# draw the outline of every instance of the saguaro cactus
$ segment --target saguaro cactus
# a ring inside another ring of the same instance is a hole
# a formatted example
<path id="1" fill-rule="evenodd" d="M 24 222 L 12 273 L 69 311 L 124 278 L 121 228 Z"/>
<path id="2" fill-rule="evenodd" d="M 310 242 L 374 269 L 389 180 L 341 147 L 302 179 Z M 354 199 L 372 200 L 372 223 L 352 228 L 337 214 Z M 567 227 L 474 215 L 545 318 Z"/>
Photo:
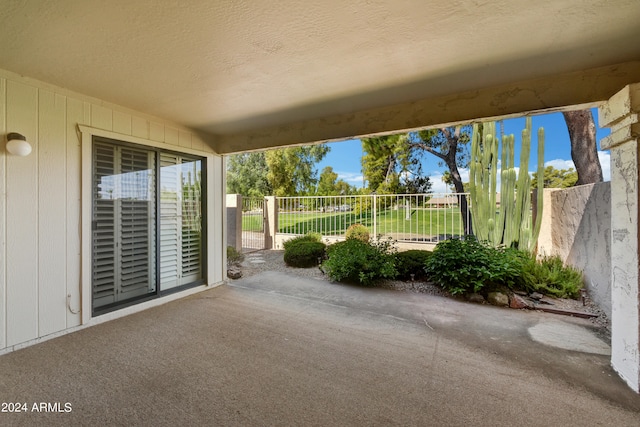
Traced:
<path id="1" fill-rule="evenodd" d="M 531 140 L 531 120 L 528 116 L 522 135 L 522 145 L 519 169 L 521 173 L 517 174 L 514 164 L 514 135 L 503 136 L 500 169 L 500 207 L 496 204 L 497 192 L 498 155 L 499 147 L 495 122 L 476 124 L 473 128 L 470 170 L 470 188 L 471 210 L 475 233 L 478 240 L 487 242 L 494 246 L 502 245 L 531 251 L 535 246 L 538 237 L 542 215 L 542 185 L 538 185 L 537 211 L 536 220 L 533 226 L 530 220 L 531 198 L 530 200 L 531 179 L 528 173 L 528 168 Z M 542 184 L 544 165 L 544 131 L 541 127 L 538 131 L 538 160 L 537 177 L 538 183 Z"/>

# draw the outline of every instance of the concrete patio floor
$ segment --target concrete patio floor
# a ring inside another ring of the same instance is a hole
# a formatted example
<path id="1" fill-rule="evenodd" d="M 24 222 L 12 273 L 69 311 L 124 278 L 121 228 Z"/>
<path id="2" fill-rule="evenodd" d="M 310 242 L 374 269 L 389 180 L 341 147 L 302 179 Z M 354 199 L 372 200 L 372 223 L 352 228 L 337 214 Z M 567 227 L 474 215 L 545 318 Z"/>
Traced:
<path id="1" fill-rule="evenodd" d="M 573 426 L 597 425 L 640 426 L 640 397 L 625 386 L 609 366 L 608 347 L 588 321 L 549 314 L 473 305 L 426 295 L 341 285 L 274 272 L 265 272 L 142 312 L 0 356 L 0 394 L 2 402 L 28 403 L 29 413 L 0 413 L 0 425 L 225 425 L 259 426 L 282 425 L 356 426 L 363 425 L 470 426 L 554 425 Z M 33 403 L 70 404 L 70 412 L 41 413 L 32 411 Z"/>

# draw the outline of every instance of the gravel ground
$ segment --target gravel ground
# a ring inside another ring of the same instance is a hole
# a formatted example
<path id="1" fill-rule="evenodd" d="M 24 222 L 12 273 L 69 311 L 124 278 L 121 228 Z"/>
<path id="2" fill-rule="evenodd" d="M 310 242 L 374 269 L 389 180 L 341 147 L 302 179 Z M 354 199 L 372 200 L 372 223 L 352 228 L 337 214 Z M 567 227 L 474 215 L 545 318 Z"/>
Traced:
<path id="1" fill-rule="evenodd" d="M 285 265 L 283 258 L 284 250 L 263 250 L 246 254 L 241 266 L 243 277 L 248 277 L 266 271 L 274 271 L 285 272 L 293 275 L 327 281 L 331 280 L 318 268 L 296 268 Z M 606 315 L 591 299 L 586 298 L 584 306 L 582 300 L 562 299 L 544 297 L 550 303 L 549 307 L 567 310 L 590 313 L 599 316 L 590 320 L 594 325 L 604 329 L 604 334 L 610 339 L 610 322 Z M 454 298 L 448 293 L 432 283 L 421 281 L 406 282 L 397 280 L 385 280 L 378 284 L 379 287 L 400 291 L 407 291 Z"/>

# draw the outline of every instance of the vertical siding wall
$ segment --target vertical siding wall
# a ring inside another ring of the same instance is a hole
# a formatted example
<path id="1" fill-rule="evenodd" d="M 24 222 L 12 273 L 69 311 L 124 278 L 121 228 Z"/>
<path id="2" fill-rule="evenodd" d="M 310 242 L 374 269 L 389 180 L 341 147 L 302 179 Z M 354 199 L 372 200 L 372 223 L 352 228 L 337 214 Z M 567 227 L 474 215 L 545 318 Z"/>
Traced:
<path id="1" fill-rule="evenodd" d="M 79 310 L 81 302 L 81 138 L 77 126 L 83 125 L 161 143 L 178 150 L 183 147 L 211 154 L 211 148 L 189 130 L 87 97 L 0 71 L 0 350 L 68 329 L 81 324 Z M 25 158 L 6 154 L 6 135 L 10 131 L 25 135 L 32 146 L 33 152 Z M 209 206 L 209 218 L 216 218 L 221 225 L 211 224 L 211 231 L 218 233 L 222 226 L 221 213 L 214 214 L 215 209 L 221 211 L 222 196 L 218 188 L 212 188 Z M 217 269 L 222 262 L 220 248 L 210 244 L 209 269 Z M 223 178 L 222 161 L 214 156 L 210 173 L 215 184 Z M 216 273 L 215 281 L 222 281 L 222 273 Z"/>

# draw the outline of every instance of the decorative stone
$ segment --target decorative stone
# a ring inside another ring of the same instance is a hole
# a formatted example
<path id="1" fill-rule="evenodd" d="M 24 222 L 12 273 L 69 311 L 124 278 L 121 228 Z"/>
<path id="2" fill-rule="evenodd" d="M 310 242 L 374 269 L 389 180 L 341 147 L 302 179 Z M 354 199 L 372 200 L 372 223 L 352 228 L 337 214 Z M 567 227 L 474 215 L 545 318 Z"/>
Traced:
<path id="1" fill-rule="evenodd" d="M 531 298 L 537 300 L 541 300 L 544 296 L 541 294 L 537 292 L 532 292 L 530 296 Z"/>
<path id="2" fill-rule="evenodd" d="M 528 301 L 521 296 L 516 294 L 514 294 L 510 296 L 509 301 L 509 306 L 510 308 L 519 309 L 528 308 L 530 304 Z"/>
<path id="3" fill-rule="evenodd" d="M 469 302 L 476 303 L 485 303 L 485 298 L 481 295 L 477 293 L 472 293 L 468 295 L 467 294 L 467 299 Z"/>
<path id="4" fill-rule="evenodd" d="M 227 276 L 232 279 L 238 279 L 242 277 L 242 272 L 240 269 L 234 268 L 228 268 L 227 272 Z"/>
<path id="5" fill-rule="evenodd" d="M 497 306 L 505 306 L 503 307 L 509 306 L 509 299 L 507 295 L 503 293 L 499 292 L 492 292 L 488 294 L 488 298 L 487 299 L 490 304 Z"/>

